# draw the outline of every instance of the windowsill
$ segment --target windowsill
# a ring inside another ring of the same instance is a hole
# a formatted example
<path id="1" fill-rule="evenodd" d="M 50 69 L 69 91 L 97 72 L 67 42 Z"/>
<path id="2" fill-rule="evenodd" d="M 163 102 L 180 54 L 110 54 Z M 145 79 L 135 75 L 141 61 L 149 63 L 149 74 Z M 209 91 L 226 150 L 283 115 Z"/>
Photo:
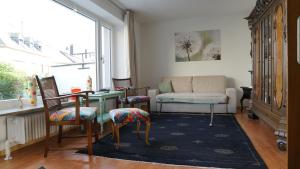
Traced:
<path id="1" fill-rule="evenodd" d="M 29 112 L 33 112 L 43 110 L 43 105 L 39 105 L 35 106 L 26 105 L 26 106 L 21 107 L 23 108 L 12 108 L 8 109 L 0 110 L 0 116 L 9 115 L 13 115 L 25 113 Z"/>
<path id="2" fill-rule="evenodd" d="M 42 103 L 38 101 L 38 104 L 35 106 L 31 105 L 27 103 L 24 104 L 22 108 L 20 108 L 15 104 L 19 101 L 15 100 L 11 100 L 9 104 L 11 104 L 12 105 L 8 107 L 1 110 L 0 108 L 0 116 L 14 115 L 28 113 L 39 112 L 44 110 L 44 108 L 43 103 Z M 62 105 L 64 107 L 70 106 L 74 104 L 74 102 L 70 101 L 68 102 L 63 102 Z M 3 100 L 2 102 L 4 102 Z"/>

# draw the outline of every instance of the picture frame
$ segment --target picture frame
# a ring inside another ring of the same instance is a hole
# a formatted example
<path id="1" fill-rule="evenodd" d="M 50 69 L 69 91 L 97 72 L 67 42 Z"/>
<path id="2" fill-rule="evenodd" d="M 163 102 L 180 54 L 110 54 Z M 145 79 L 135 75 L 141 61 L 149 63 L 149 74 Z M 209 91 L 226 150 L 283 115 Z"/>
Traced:
<path id="1" fill-rule="evenodd" d="M 217 29 L 218 30 L 206 30 L 187 32 L 176 32 L 175 35 L 175 61 L 178 62 L 183 62 L 202 61 L 221 60 L 221 30 Z"/>

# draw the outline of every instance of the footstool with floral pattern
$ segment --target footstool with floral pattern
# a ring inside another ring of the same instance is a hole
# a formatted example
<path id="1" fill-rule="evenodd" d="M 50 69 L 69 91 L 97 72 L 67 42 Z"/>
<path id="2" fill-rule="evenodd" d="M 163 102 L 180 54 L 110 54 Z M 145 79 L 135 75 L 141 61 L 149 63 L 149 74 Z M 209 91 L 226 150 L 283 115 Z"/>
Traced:
<path id="1" fill-rule="evenodd" d="M 119 109 L 114 109 L 109 112 L 112 122 L 112 134 L 114 138 L 115 138 L 117 142 L 116 147 L 118 149 L 120 145 L 120 137 L 119 130 L 120 126 L 122 126 L 128 123 L 137 123 L 137 137 L 140 138 L 139 131 L 140 133 L 140 126 L 141 122 L 145 123 L 146 125 L 146 131 L 145 142 L 148 146 L 149 144 L 149 133 L 151 124 L 150 119 L 149 113 L 143 110 L 136 108 L 117 108 Z"/>

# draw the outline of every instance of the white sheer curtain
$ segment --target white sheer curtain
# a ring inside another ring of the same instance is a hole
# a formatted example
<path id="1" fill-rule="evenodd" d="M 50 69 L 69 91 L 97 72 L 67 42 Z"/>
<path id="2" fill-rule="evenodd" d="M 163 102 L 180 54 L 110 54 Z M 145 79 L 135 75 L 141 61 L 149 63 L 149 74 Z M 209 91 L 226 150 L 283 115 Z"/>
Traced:
<path id="1" fill-rule="evenodd" d="M 135 34 L 134 25 L 134 12 L 130 11 L 126 11 L 126 13 L 124 19 L 124 29 L 125 51 L 125 55 L 127 63 L 127 67 L 126 72 L 127 70 L 127 76 L 131 78 L 132 80 L 133 86 L 136 86 L 137 84 L 137 74 L 136 55 Z"/>

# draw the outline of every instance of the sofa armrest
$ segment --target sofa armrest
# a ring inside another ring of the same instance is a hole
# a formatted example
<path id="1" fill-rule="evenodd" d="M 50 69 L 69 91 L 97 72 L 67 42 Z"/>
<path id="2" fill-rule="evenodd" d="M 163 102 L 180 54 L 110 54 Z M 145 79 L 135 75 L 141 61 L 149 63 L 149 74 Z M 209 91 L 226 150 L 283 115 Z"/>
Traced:
<path id="1" fill-rule="evenodd" d="M 226 88 L 226 95 L 228 96 L 228 100 L 227 109 L 228 113 L 236 113 L 237 107 L 237 93 L 235 88 Z"/>
<path id="2" fill-rule="evenodd" d="M 150 110 L 152 111 L 156 111 L 157 110 L 156 107 L 156 97 L 159 93 L 159 90 L 157 89 L 149 89 L 148 92 L 148 97 L 149 95 L 151 99 L 150 102 Z"/>

